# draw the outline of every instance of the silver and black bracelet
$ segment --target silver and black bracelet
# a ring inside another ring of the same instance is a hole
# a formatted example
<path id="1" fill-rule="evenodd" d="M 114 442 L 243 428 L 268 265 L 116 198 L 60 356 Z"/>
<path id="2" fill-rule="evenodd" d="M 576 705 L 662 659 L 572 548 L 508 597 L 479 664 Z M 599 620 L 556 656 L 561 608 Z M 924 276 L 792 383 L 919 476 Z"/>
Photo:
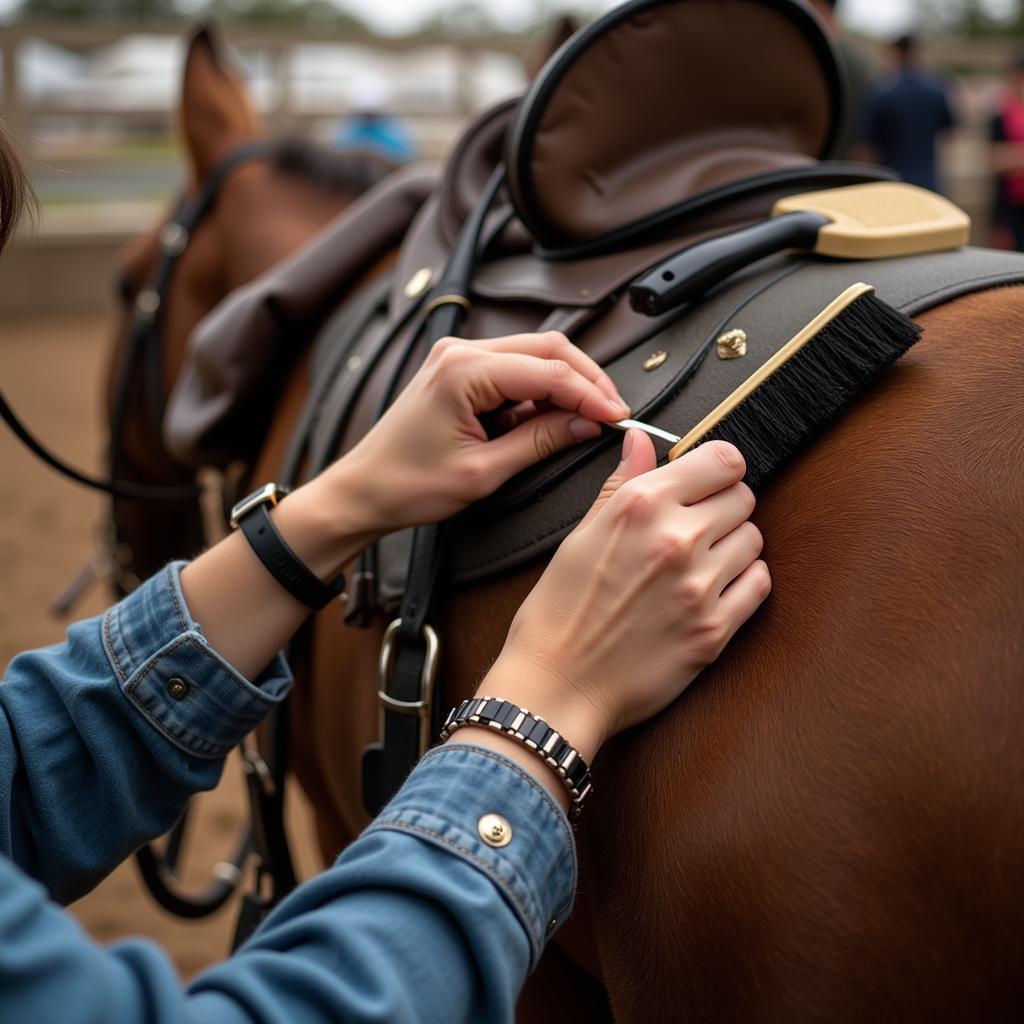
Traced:
<path id="1" fill-rule="evenodd" d="M 442 742 L 459 728 L 470 725 L 480 725 L 492 728 L 522 743 L 551 767 L 566 785 L 571 798 L 570 815 L 575 818 L 580 814 L 583 803 L 593 789 L 589 767 L 573 746 L 544 720 L 512 702 L 497 698 L 478 696 L 465 701 L 450 711 L 440 732 Z"/>

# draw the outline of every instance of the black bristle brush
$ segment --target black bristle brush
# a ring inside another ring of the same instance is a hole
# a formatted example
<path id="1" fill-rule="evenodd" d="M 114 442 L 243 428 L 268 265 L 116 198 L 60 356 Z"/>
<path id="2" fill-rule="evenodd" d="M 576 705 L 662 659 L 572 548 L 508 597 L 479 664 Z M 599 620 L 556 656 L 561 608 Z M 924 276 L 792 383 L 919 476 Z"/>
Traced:
<path id="1" fill-rule="evenodd" d="M 921 328 L 903 314 L 875 296 L 873 287 L 860 283 L 847 288 L 728 397 L 671 448 L 670 461 L 708 440 L 726 440 L 738 446 L 747 463 L 745 481 L 755 490 L 805 442 L 839 414 L 884 369 L 908 350 L 921 336 Z"/>

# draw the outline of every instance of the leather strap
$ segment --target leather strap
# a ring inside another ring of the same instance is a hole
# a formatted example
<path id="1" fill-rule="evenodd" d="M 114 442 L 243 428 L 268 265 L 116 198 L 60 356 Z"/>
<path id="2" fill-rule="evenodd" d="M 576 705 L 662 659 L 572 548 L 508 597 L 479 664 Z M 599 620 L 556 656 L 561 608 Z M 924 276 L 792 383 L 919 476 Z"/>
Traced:
<path id="1" fill-rule="evenodd" d="M 300 602 L 315 610 L 320 610 L 342 593 L 345 587 L 344 574 L 329 584 L 323 583 L 298 557 L 285 541 L 273 523 L 265 504 L 258 504 L 239 519 L 238 524 L 257 556 L 274 578 Z"/>
<path id="2" fill-rule="evenodd" d="M 367 812 L 376 815 L 426 750 L 427 742 L 441 724 L 437 704 L 433 699 L 437 654 L 436 634 L 429 623 L 437 596 L 439 572 L 444 557 L 446 525 L 442 523 L 419 528 L 414 533 L 407 584 L 398 617 L 389 628 L 392 644 L 382 649 L 379 695 L 381 702 L 382 744 L 368 747 L 363 758 L 363 797 Z M 485 223 L 494 201 L 504 182 L 504 168 L 495 169 L 475 210 L 464 225 L 438 283 L 427 297 L 426 308 L 430 310 L 425 327 L 428 349 L 442 337 L 456 333 L 466 311 L 463 303 L 450 301 L 452 296 L 468 296 L 469 286 L 480 252 Z"/>

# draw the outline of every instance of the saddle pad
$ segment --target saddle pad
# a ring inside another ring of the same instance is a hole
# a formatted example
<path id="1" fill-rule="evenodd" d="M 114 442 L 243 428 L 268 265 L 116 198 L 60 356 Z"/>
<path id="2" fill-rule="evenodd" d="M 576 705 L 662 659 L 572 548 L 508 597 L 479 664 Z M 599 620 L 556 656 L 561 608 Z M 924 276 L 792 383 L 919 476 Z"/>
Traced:
<path id="1" fill-rule="evenodd" d="M 911 316 L 963 295 L 1002 285 L 1024 283 L 1024 254 L 969 248 L 887 261 L 841 262 L 815 258 L 773 257 L 749 268 L 646 342 L 605 366 L 638 418 L 683 435 L 848 285 L 862 280 L 875 286 L 878 296 Z M 616 464 L 622 438 L 616 433 L 556 456 L 513 479 L 492 498 L 473 507 L 453 522 L 450 532 L 452 579 L 457 583 L 476 581 L 514 568 L 551 551 L 578 522 Z M 380 546 L 379 567 L 382 601 L 394 604 L 403 592 L 411 533 L 391 535 Z M 713 350 L 695 371 L 687 365 L 690 358 L 709 340 L 734 327 L 747 332 L 748 355 L 740 359 L 720 360 Z M 667 354 L 656 370 L 644 370 L 645 360 L 657 350 Z"/>

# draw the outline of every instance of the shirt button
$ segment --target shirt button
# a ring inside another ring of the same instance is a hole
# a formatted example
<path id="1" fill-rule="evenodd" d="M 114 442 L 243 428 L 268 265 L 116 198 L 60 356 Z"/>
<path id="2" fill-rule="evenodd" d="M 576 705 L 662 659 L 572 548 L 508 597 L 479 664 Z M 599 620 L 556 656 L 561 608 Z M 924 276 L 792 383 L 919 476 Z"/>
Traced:
<path id="1" fill-rule="evenodd" d="M 173 677 L 168 680 L 167 687 L 167 691 L 172 698 L 178 701 L 182 700 L 187 696 L 189 687 L 185 681 L 179 677 Z"/>
<path id="2" fill-rule="evenodd" d="M 485 843 L 496 848 L 505 847 L 512 839 L 512 829 L 508 821 L 499 815 L 491 813 L 480 817 L 478 824 L 478 833 Z"/>

